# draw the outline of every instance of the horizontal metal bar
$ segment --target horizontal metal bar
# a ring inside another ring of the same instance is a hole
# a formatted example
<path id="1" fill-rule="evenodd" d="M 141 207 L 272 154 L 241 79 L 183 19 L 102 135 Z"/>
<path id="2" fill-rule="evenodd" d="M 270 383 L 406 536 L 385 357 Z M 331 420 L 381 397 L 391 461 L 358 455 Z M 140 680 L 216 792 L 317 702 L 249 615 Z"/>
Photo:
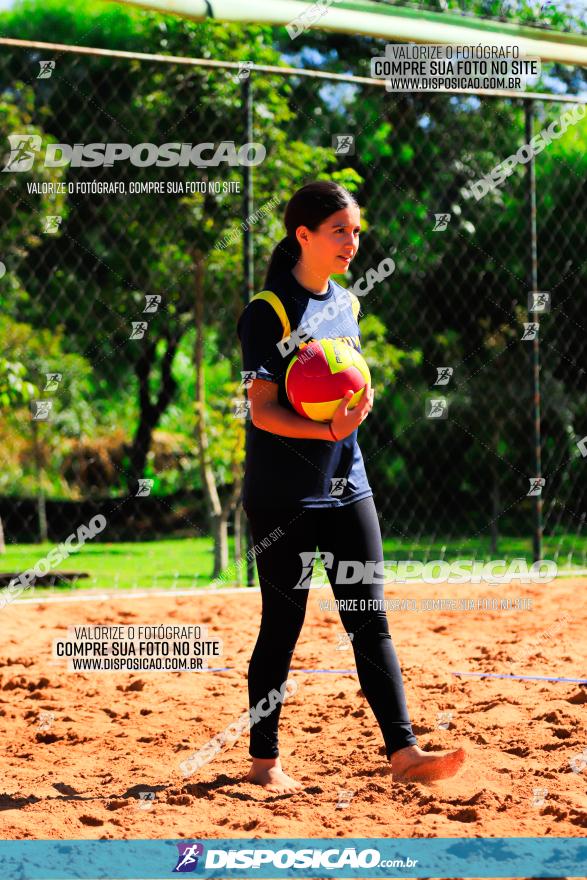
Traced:
<path id="1" fill-rule="evenodd" d="M 24 49 L 28 48 L 93 56 L 115 58 L 221 69 L 239 69 L 240 62 L 220 61 L 216 60 L 123 51 L 63 44 L 23 40 L 0 37 L 0 46 L 4 45 Z M 385 80 L 315 70 L 277 66 L 251 64 L 250 71 L 285 76 L 302 76 L 319 79 L 380 87 L 385 87 Z M 587 96 L 569 95 L 555 95 L 551 93 L 523 92 L 512 90 L 447 90 L 443 89 L 432 92 L 423 92 L 418 94 L 444 94 L 467 95 L 487 97 L 505 97 L 519 99 L 541 100 L 554 102 L 587 103 Z"/>
<path id="2" fill-rule="evenodd" d="M 460 45 L 480 44 L 518 47 L 523 56 L 537 57 L 545 61 L 556 61 L 563 64 L 587 66 L 587 36 L 580 33 L 529 28 L 522 22 L 462 16 L 457 11 L 417 10 L 371 0 L 338 0 L 328 6 L 328 14 L 316 16 L 304 26 L 322 31 L 332 31 L 357 36 L 366 36 L 385 39 L 389 41 Z M 211 19 L 242 24 L 265 24 L 286 26 L 307 15 L 309 6 L 316 6 L 313 0 L 248 0 L 247 4 L 241 0 L 113 0 L 128 6 L 154 10 L 163 14 L 171 14 L 198 21 Z"/>

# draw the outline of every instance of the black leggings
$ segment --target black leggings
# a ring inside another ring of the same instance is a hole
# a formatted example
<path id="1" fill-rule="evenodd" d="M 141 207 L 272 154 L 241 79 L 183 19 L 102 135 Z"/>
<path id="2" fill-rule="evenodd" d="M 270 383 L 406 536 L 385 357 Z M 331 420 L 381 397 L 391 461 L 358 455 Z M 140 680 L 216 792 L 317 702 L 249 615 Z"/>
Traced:
<path id="1" fill-rule="evenodd" d="M 293 652 L 303 624 L 309 589 L 293 589 L 299 581 L 306 582 L 304 562 L 318 549 L 323 553 L 331 553 L 335 564 L 326 570 L 336 600 L 357 600 L 356 608 L 360 608 L 360 600 L 380 600 L 362 603 L 366 610 L 339 610 L 342 623 L 352 641 L 359 683 L 381 729 L 388 759 L 394 751 L 417 743 L 410 722 L 399 663 L 389 632 L 386 614 L 381 602 L 384 596 L 382 582 L 341 584 L 335 582 L 337 563 L 341 560 L 382 562 L 383 556 L 380 528 L 373 497 L 369 497 L 340 508 L 307 509 L 300 511 L 246 511 L 257 552 L 256 559 L 262 597 L 262 616 L 259 634 L 250 662 L 248 675 L 249 705 L 254 708 L 264 699 L 263 710 L 267 710 L 268 696 L 272 690 L 279 691 L 287 679 Z M 250 755 L 259 758 L 278 757 L 278 730 L 281 702 L 273 700 L 274 708 L 264 717 L 257 715 L 250 732 Z M 299 555 L 308 552 L 305 560 Z"/>

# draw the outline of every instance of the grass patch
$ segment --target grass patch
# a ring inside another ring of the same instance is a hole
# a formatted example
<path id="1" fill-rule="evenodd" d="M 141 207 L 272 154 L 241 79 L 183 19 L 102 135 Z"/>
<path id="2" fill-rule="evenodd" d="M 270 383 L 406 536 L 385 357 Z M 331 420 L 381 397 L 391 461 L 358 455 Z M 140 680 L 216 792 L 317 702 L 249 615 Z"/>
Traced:
<path id="1" fill-rule="evenodd" d="M 182 538 L 142 542 L 106 543 L 88 543 L 61 563 L 56 569 L 88 572 L 89 578 L 80 580 L 74 585 L 52 588 L 36 587 L 34 593 L 38 597 L 48 594 L 93 590 L 176 589 L 209 587 L 212 581 L 213 559 L 213 543 L 211 538 Z M 480 562 L 496 558 L 508 560 L 521 557 L 530 565 L 532 561 L 531 541 L 527 538 L 507 537 L 500 538 L 498 555 L 492 557 L 489 538 L 463 538 L 459 540 L 426 539 L 410 542 L 393 538 L 384 540 L 384 554 L 387 561 L 412 559 L 424 562 L 441 559 L 451 562 L 460 559 L 475 559 Z M 560 568 L 587 567 L 587 539 L 571 535 L 561 535 L 544 539 L 544 558 L 554 560 Z M 21 573 L 46 556 L 55 545 L 49 543 L 8 545 L 5 554 L 0 557 L 0 571 Z M 245 585 L 246 566 L 241 564 L 240 585 L 233 559 L 233 538 L 228 541 L 230 563 L 219 586 Z M 323 568 L 321 561 L 315 565 L 314 578 L 320 578 Z M 31 591 L 25 591 L 22 598 L 32 595 Z"/>

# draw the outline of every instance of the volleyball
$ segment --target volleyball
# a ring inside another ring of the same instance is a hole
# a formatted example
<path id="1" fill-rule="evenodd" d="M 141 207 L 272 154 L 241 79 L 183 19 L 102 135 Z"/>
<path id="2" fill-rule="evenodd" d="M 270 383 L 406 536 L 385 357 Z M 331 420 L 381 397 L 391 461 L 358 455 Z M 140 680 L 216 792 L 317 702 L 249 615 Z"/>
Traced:
<path id="1" fill-rule="evenodd" d="M 299 353 L 292 359 L 287 369 L 285 380 L 286 393 L 291 404 L 299 414 L 314 421 L 327 422 L 331 420 L 346 391 L 350 390 L 354 392 L 347 405 L 348 410 L 354 408 L 359 402 L 370 379 L 369 369 L 362 355 L 350 344 L 335 338 L 326 338 L 301 345 Z"/>

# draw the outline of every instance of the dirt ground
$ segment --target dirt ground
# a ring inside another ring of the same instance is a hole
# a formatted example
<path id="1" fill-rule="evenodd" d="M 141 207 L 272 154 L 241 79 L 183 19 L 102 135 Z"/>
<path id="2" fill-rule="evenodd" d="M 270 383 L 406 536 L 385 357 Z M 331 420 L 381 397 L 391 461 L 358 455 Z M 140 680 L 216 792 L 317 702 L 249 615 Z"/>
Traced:
<path id="1" fill-rule="evenodd" d="M 411 717 L 422 748 L 434 750 L 464 745 L 469 761 L 454 779 L 426 785 L 393 783 L 377 726 L 353 673 L 311 674 L 300 669 L 348 669 L 355 666 L 351 649 L 340 648 L 342 629 L 337 612 L 321 610 L 318 602 L 331 598 L 330 589 L 311 590 L 305 624 L 291 668 L 299 690 L 284 704 L 280 734 L 284 769 L 304 783 L 302 792 L 276 796 L 241 780 L 248 768 L 247 733 L 186 780 L 178 765 L 246 711 L 246 669 L 257 633 L 261 599 L 258 591 L 139 597 L 124 596 L 98 601 L 14 603 L 1 610 L 0 711 L 4 731 L 0 812 L 1 839 L 304 837 L 417 837 L 586 836 L 587 821 L 587 767 L 574 770 L 570 762 L 586 749 L 587 686 L 578 683 L 456 677 L 454 671 L 585 678 L 587 580 L 562 578 L 545 585 L 388 585 L 387 597 L 532 597 L 533 610 L 401 611 L 387 614 L 403 671 Z M 52 639 L 65 636 L 67 624 L 205 624 L 223 640 L 222 672 L 81 673 L 64 671 L 63 662 L 52 659 Z M 344 807 L 337 806 L 342 791 L 351 792 Z M 156 793 L 152 801 L 141 800 L 143 790 Z"/>

